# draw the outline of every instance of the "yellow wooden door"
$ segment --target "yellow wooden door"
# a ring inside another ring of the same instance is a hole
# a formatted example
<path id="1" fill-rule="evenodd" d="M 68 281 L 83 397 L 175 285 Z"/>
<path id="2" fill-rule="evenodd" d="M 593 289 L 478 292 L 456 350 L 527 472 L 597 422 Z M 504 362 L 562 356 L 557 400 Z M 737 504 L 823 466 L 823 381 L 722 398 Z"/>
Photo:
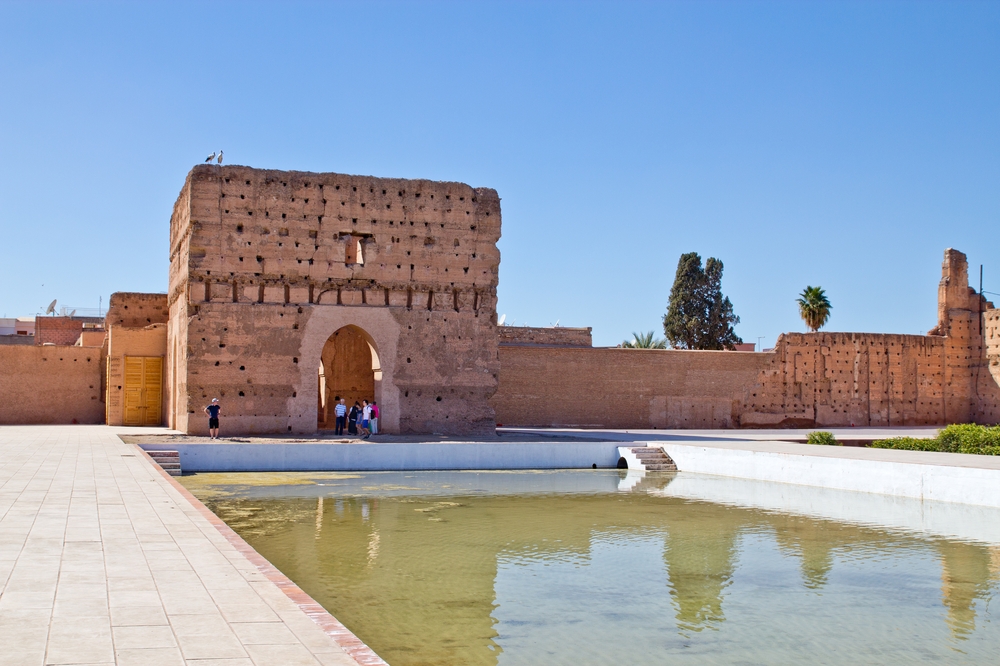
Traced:
<path id="1" fill-rule="evenodd" d="M 161 425 L 162 382 L 162 357 L 135 357 L 125 356 L 124 373 L 124 400 L 123 421 L 124 425 Z"/>

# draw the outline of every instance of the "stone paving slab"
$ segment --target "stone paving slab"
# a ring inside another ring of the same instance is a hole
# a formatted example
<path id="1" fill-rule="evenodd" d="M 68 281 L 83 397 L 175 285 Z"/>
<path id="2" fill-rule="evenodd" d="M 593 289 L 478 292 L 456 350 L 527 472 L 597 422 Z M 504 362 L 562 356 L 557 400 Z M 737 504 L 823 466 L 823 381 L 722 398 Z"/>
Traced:
<path id="1" fill-rule="evenodd" d="M 284 666 L 294 664 L 350 666 L 385 663 L 134 446 L 121 442 L 118 433 L 141 434 L 145 429 L 98 426 L 5 426 L 0 429 L 0 663 L 5 665 L 108 664 L 243 664 Z"/>

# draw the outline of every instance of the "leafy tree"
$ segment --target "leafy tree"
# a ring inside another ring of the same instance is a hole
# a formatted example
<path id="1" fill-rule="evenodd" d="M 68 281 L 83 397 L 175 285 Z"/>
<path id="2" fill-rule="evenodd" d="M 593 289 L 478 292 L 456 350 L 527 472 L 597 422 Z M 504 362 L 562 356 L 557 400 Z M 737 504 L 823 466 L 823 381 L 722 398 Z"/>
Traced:
<path id="1" fill-rule="evenodd" d="M 663 319 L 664 333 L 673 348 L 708 350 L 732 349 L 743 340 L 735 334 L 734 326 L 741 320 L 734 313 L 730 300 L 721 293 L 721 283 L 724 263 L 715 258 L 708 258 L 703 270 L 700 254 L 694 252 L 682 254 L 679 260 L 674 284 L 671 290 L 668 310 Z"/>
<path id="2" fill-rule="evenodd" d="M 818 287 L 807 286 L 796 301 L 799 306 L 800 315 L 810 330 L 814 332 L 826 324 L 829 319 L 832 307 L 822 288 Z"/>
<path id="3" fill-rule="evenodd" d="M 646 333 L 633 333 L 633 339 L 624 341 L 618 346 L 622 348 L 647 349 L 667 349 L 667 341 L 664 339 L 655 339 L 653 330 Z"/>

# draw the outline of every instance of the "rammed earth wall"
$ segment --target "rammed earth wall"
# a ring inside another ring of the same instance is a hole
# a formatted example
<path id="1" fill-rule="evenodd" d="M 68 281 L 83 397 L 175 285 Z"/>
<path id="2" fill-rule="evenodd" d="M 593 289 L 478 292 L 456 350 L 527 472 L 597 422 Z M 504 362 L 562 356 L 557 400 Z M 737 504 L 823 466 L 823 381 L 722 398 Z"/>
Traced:
<path id="1" fill-rule="evenodd" d="M 69 346 L 19 346 L 0 346 L 0 424 L 95 424 L 104 422 L 104 404 L 101 399 L 101 374 L 103 370 L 100 348 Z"/>
<path id="2" fill-rule="evenodd" d="M 222 400 L 226 432 L 313 432 L 317 429 L 318 371 L 322 350 L 329 337 L 342 326 L 357 326 L 365 332 L 380 361 L 374 396 L 382 409 L 382 431 L 456 434 L 492 432 L 495 418 L 487 401 L 496 389 L 499 364 L 497 356 L 496 303 L 501 215 L 497 192 L 455 183 L 259 170 L 242 167 L 200 166 L 191 171 L 175 205 L 171 230 L 167 380 L 171 401 L 169 425 L 192 433 L 206 430 L 201 407 L 214 396 Z"/>
<path id="3" fill-rule="evenodd" d="M 581 426 L 627 428 L 695 428 L 940 425 L 959 422 L 998 423 L 1000 414 L 1000 312 L 968 286 L 966 255 L 947 249 L 939 289 L 938 325 L 927 336 L 849 333 L 792 333 L 781 335 L 772 353 L 549 348 L 544 345 L 500 344 L 500 387 L 492 402 L 501 423 L 514 426 Z"/>

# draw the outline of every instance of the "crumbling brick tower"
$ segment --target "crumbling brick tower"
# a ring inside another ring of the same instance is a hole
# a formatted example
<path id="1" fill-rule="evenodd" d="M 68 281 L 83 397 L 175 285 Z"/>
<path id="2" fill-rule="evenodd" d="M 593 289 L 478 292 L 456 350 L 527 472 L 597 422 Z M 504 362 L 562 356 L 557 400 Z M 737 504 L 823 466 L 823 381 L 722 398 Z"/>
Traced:
<path id="1" fill-rule="evenodd" d="M 202 408 L 215 396 L 223 402 L 223 434 L 312 433 L 328 420 L 336 390 L 353 399 L 370 390 L 382 410 L 381 431 L 391 433 L 483 434 L 494 430 L 496 416 L 487 402 L 497 387 L 496 295 L 501 217 L 498 193 L 457 183 L 264 170 L 206 165 L 191 170 L 181 191 L 171 218 L 167 381 L 169 426 L 190 433 L 208 432 Z"/>

